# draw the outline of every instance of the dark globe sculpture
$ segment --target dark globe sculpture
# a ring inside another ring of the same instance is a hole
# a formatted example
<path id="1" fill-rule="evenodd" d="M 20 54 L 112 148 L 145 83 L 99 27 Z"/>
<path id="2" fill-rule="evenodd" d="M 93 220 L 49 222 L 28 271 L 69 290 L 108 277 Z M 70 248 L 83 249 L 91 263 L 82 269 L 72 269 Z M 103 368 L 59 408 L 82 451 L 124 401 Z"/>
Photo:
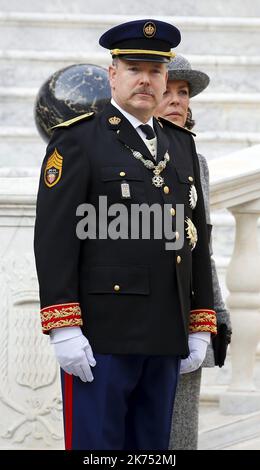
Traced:
<path id="1" fill-rule="evenodd" d="M 100 112 L 111 98 L 111 94 L 108 77 L 108 73 L 106 69 L 100 66 L 88 64 L 72 65 L 57 71 L 42 85 L 37 95 L 34 108 L 34 116 L 37 128 L 43 139 L 48 142 L 53 132 L 50 128 L 64 121 L 88 112 Z"/>

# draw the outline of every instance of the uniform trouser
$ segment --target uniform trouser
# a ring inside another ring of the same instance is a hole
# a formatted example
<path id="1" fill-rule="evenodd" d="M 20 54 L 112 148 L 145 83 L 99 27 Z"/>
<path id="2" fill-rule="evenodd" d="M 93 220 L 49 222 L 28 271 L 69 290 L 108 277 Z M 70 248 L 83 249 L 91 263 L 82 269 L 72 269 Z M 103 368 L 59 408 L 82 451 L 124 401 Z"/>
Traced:
<path id="1" fill-rule="evenodd" d="M 77 377 L 69 375 L 61 370 L 63 402 L 65 441 L 66 449 L 91 450 L 168 450 L 173 406 L 179 372 L 180 357 L 174 356 L 121 355 L 103 354 L 95 354 L 96 365 L 92 370 L 94 377 L 94 381 L 90 383 L 84 383 Z"/>

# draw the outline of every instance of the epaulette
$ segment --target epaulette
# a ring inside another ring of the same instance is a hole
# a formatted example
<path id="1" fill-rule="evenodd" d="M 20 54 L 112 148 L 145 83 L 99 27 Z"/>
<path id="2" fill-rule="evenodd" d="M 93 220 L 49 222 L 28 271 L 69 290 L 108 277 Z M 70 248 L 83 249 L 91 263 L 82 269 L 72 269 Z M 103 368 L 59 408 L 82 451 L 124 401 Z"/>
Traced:
<path id="1" fill-rule="evenodd" d="M 51 127 L 50 129 L 60 128 L 65 127 L 69 127 L 74 124 L 83 120 L 88 119 L 95 114 L 94 112 L 90 112 L 90 113 L 83 114 L 75 117 L 71 119 L 56 125 Z"/>
<path id="2" fill-rule="evenodd" d="M 180 126 L 167 119 L 160 117 L 158 117 L 158 121 L 161 122 L 162 122 L 173 127 L 188 133 L 194 136 L 196 136 L 196 134 L 187 128 L 185 127 Z"/>

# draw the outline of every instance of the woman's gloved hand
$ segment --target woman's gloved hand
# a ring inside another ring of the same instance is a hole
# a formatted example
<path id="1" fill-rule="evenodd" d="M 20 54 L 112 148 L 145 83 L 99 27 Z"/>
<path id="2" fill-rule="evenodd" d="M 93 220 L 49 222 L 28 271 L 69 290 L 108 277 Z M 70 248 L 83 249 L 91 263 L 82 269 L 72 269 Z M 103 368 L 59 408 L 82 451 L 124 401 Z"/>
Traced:
<path id="1" fill-rule="evenodd" d="M 210 332 L 199 332 L 197 333 L 193 333 L 189 335 L 188 341 L 190 353 L 186 359 L 181 360 L 180 370 L 180 374 L 188 373 L 197 370 L 202 364 L 205 358 L 208 344 L 210 343 Z"/>

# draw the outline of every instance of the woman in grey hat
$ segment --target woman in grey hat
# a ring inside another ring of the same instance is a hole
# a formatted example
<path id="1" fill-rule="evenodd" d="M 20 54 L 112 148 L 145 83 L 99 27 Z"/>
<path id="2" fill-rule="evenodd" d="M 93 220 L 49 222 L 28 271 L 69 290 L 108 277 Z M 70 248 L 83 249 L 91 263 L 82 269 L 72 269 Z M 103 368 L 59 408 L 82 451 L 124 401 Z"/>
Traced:
<path id="1" fill-rule="evenodd" d="M 189 106 L 190 98 L 202 92 L 208 85 L 210 79 L 206 73 L 192 69 L 188 60 L 180 55 L 176 55 L 169 67 L 169 72 L 167 88 L 162 102 L 156 111 L 157 116 L 161 116 L 180 126 L 192 129 L 195 123 L 192 119 L 192 114 Z M 201 367 L 193 372 L 181 373 L 177 391 L 174 409 L 174 416 L 170 444 L 170 449 L 192 450 L 197 449 L 198 435 L 199 398 L 200 394 L 201 376 Z M 215 263 L 211 257 L 214 299 L 214 310 L 217 312 L 218 334 L 213 344 L 209 344 L 205 359 L 202 365 L 204 367 L 214 367 L 214 365 L 222 366 L 224 362 L 227 344 L 230 342 L 231 330 L 230 316 L 223 301 L 220 288 Z M 200 168 L 201 178 L 205 207 L 207 223 L 210 233 L 211 225 L 209 207 L 209 174 L 207 162 L 205 157 L 198 153 Z"/>

